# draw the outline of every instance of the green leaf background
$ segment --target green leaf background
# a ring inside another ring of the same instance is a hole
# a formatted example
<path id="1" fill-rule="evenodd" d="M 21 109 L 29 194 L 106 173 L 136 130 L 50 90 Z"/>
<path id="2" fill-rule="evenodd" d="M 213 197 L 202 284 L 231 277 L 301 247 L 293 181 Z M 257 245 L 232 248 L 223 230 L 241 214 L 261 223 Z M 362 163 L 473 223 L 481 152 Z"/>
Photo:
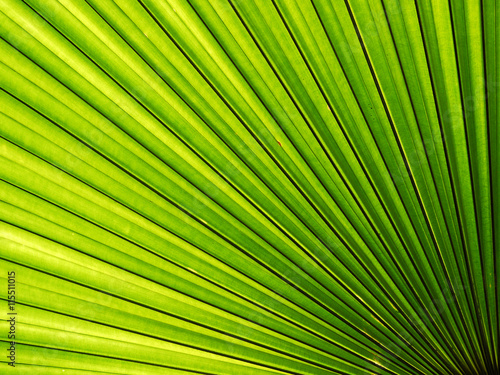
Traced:
<path id="1" fill-rule="evenodd" d="M 1 343 L 0 373 L 39 374 L 393 374 L 499 374 L 499 175 L 500 1 L 487 0 L 0 0 L 0 284 Z M 7 272 L 16 273 L 16 367 L 8 366 Z"/>

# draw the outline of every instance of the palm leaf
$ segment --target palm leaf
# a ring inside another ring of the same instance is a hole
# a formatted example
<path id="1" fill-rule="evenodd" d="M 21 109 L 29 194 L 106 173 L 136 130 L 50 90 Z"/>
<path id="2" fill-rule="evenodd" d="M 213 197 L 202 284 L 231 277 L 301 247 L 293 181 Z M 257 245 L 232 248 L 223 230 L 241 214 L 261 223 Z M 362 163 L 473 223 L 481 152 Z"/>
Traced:
<path id="1" fill-rule="evenodd" d="M 4 292 L 3 337 L 4 356 L 2 373 L 64 374 L 495 374 L 499 372 L 499 191 L 498 72 L 499 3 L 492 0 L 247 0 L 1 0 L 0 13 L 0 263 L 2 282 L 15 287 L 15 305 Z"/>

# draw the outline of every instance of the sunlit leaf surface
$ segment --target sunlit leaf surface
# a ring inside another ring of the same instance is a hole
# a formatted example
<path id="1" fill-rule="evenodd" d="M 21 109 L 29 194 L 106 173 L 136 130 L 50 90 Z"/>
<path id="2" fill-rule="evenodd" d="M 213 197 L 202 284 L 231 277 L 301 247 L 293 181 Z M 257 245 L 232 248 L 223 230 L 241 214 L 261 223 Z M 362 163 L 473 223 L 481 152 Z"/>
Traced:
<path id="1" fill-rule="evenodd" d="M 487 0 L 0 0 L 0 191 L 1 373 L 38 374 L 393 374 L 499 374 L 499 199 L 500 1 Z M 11 311 L 15 313 L 15 339 L 7 336 L 12 332 Z M 8 303 L 11 283 L 15 293 L 15 305 Z"/>

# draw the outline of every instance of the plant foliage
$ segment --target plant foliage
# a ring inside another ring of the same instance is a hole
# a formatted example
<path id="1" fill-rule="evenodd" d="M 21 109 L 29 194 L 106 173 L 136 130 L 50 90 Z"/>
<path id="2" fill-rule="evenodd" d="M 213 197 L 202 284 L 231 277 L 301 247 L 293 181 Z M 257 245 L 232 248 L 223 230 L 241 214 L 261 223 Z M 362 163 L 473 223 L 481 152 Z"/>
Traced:
<path id="1" fill-rule="evenodd" d="M 0 0 L 0 240 L 2 351 L 0 373 L 41 374 L 393 374 L 499 374 L 499 156 L 500 0 Z M 15 272 L 15 366 L 5 354 L 9 351 L 8 272 Z"/>

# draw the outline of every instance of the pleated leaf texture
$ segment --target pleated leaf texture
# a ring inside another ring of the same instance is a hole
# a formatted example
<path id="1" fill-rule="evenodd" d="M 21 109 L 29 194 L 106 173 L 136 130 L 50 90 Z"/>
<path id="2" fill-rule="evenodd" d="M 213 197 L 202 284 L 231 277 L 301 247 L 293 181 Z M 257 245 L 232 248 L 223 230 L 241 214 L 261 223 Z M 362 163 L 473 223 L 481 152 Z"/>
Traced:
<path id="1" fill-rule="evenodd" d="M 0 256 L 1 374 L 265 374 L 449 374 L 499 374 L 499 199 L 500 1 L 487 0 L 0 0 Z"/>

